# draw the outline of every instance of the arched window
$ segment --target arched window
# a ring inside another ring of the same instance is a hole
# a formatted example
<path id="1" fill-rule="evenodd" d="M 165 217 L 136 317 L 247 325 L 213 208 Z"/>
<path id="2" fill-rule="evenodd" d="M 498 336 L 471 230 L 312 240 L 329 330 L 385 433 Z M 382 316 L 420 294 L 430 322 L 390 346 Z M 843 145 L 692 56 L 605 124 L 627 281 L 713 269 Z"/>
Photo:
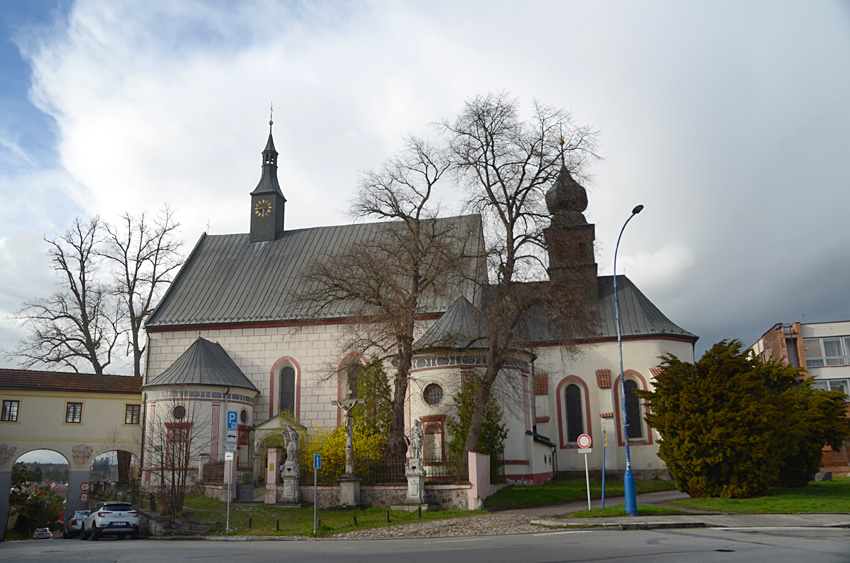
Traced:
<path id="1" fill-rule="evenodd" d="M 579 437 L 584 431 L 583 404 L 581 390 L 577 384 L 570 384 L 566 386 L 565 394 L 567 440 L 568 443 L 575 443 Z"/>
<path id="2" fill-rule="evenodd" d="M 628 378 L 625 382 L 625 399 L 628 427 L 628 433 L 629 439 L 634 439 L 643 438 L 643 423 L 640 408 L 640 401 L 635 391 L 639 388 L 637 382 Z"/>
<path id="3" fill-rule="evenodd" d="M 291 366 L 286 366 L 281 369 L 280 375 L 279 412 L 289 411 L 290 414 L 295 415 L 295 369 Z"/>
<path id="4" fill-rule="evenodd" d="M 340 372 L 340 399 L 358 399 L 358 379 L 364 368 L 363 364 L 357 359 L 352 359 L 345 364 Z"/>
<path id="5" fill-rule="evenodd" d="M 443 460 L 443 437 L 442 428 L 434 423 L 426 427 L 424 434 L 424 449 L 423 456 L 425 461 L 429 463 L 441 463 Z"/>

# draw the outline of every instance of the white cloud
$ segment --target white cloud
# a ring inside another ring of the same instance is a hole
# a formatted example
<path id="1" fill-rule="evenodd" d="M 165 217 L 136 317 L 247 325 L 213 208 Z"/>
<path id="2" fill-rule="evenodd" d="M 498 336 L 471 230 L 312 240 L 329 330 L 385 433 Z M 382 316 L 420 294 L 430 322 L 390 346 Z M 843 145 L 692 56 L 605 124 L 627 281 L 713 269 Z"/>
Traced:
<path id="1" fill-rule="evenodd" d="M 101 213 L 108 221 L 123 212 L 157 208 L 166 202 L 176 209 L 189 247 L 208 226 L 213 233 L 246 231 L 249 193 L 258 182 L 270 100 L 275 102 L 275 137 L 290 228 L 343 222 L 360 170 L 376 166 L 399 147 L 403 133 L 428 134 L 431 122 L 454 115 L 469 96 L 506 89 L 527 104 L 533 99 L 573 110 L 576 121 L 600 128 L 604 160 L 595 167 L 587 219 L 596 223 L 600 273 L 610 273 L 616 235 L 634 204 L 645 203 L 646 211 L 630 225 L 619 254 L 624 271 L 675 321 L 691 331 L 732 336 L 775 321 L 775 312 L 796 298 L 784 273 L 788 255 L 800 254 L 818 224 L 837 230 L 838 254 L 846 253 L 847 161 L 850 79 L 836 70 L 850 66 L 850 25 L 844 6 L 826 2 L 812 9 L 793 2 L 704 3 L 554 2 L 431 2 L 427 4 L 388 2 L 122 2 L 79 0 L 66 20 L 28 36 L 23 48 L 32 66 L 33 102 L 56 119 L 61 169 L 0 176 L 0 237 L 10 238 L 21 232 L 56 233 L 76 215 Z M 767 278 L 776 286 L 771 290 L 740 291 L 750 280 Z M 772 245 L 778 225 L 799 235 Z M 822 310 L 823 296 L 808 308 Z M 850 317 L 850 308 L 833 313 Z"/>

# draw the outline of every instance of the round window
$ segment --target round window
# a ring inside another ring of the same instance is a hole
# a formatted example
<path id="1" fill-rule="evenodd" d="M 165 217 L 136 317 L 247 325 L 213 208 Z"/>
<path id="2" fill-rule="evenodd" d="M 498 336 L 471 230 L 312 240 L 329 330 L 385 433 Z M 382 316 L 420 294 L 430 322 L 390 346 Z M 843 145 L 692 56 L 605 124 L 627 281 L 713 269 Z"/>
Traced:
<path id="1" fill-rule="evenodd" d="M 443 390 L 441 386 L 435 383 L 433 383 L 426 386 L 424 390 L 423 395 L 425 402 L 430 405 L 434 405 L 438 404 L 442 400 L 443 394 Z"/>
<path id="2" fill-rule="evenodd" d="M 248 414 L 246 409 L 243 409 L 240 414 L 240 419 L 243 424 L 247 424 L 248 420 Z"/>
<path id="3" fill-rule="evenodd" d="M 177 420 L 181 420 L 185 417 L 186 413 L 186 410 L 184 406 L 180 405 L 174 407 L 173 412 L 173 417 Z"/>

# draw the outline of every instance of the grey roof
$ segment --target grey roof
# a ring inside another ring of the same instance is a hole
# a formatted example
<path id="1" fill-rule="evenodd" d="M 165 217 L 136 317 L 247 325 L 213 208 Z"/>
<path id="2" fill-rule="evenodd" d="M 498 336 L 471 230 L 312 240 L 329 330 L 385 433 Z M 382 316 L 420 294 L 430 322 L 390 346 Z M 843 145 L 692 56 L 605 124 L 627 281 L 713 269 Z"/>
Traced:
<path id="1" fill-rule="evenodd" d="M 297 298 L 298 291 L 304 289 L 304 276 L 314 262 L 340 252 L 352 245 L 363 244 L 384 232 L 390 222 L 381 222 L 291 230 L 285 230 L 275 241 L 250 243 L 248 234 L 203 235 L 159 304 L 146 323 L 148 328 L 301 320 L 311 318 L 315 313 L 309 303 Z M 458 294 L 473 298 L 475 291 L 474 280 L 459 280 L 455 294 L 449 297 L 430 295 L 422 301 L 422 313 L 443 313 Z M 466 244 L 473 245 L 469 254 L 477 250 L 481 230 L 480 219 L 476 214 L 436 220 L 456 229 L 459 234 L 472 233 Z M 342 303 L 323 312 L 323 318 L 344 318 L 352 315 L 353 305 Z"/>
<path id="2" fill-rule="evenodd" d="M 470 349 L 487 349 L 487 340 L 482 336 L 482 318 L 480 313 L 465 297 L 460 296 L 442 316 L 414 344 L 414 349 L 437 348 Z"/>
<path id="3" fill-rule="evenodd" d="M 672 322 L 625 276 L 618 276 L 619 303 L 623 338 L 672 337 L 696 341 L 698 337 Z M 461 296 L 450 308 L 413 346 L 420 350 L 432 348 L 475 349 L 488 348 L 482 325 L 482 314 L 470 303 Z M 617 336 L 615 305 L 613 286 L 613 276 L 599 276 L 597 280 L 600 299 L 597 304 L 599 316 L 598 332 L 587 338 L 594 339 L 611 339 Z M 539 343 L 558 341 L 562 337 L 550 326 L 545 313 L 532 310 L 526 318 L 525 330 L 529 341 Z M 534 292 L 539 285 L 527 284 L 526 291 Z"/>
<path id="4" fill-rule="evenodd" d="M 199 337 L 174 363 L 153 380 L 143 386 L 143 388 L 167 385 L 190 385 L 232 387 L 259 391 L 236 365 L 221 345 Z"/>
<path id="5" fill-rule="evenodd" d="M 695 341 L 699 338 L 696 335 L 678 326 L 669 319 L 624 275 L 617 276 L 622 333 L 622 337 L 643 337 L 654 336 L 677 337 Z M 616 338 L 617 331 L 613 282 L 613 276 L 598 276 L 599 302 L 599 310 L 601 322 L 601 338 Z"/>

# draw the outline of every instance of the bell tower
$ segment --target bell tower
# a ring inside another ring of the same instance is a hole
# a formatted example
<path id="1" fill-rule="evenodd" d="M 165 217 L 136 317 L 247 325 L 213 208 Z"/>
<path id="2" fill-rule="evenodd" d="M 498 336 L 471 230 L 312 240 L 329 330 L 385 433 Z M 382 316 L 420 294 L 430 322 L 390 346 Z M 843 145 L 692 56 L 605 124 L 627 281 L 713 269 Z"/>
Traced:
<path id="1" fill-rule="evenodd" d="M 274 241 L 283 232 L 284 224 L 285 199 L 280 188 L 277 176 L 277 159 L 279 153 L 275 150 L 272 133 L 273 120 L 269 120 L 270 131 L 267 144 L 262 153 L 262 176 L 257 186 L 251 193 L 250 243 Z"/>
<path id="2" fill-rule="evenodd" d="M 549 257 L 548 273 L 552 283 L 567 285 L 585 300 L 590 302 L 599 300 L 597 281 L 597 268 L 594 252 L 595 229 L 593 224 L 588 224 L 583 214 L 588 204 L 586 189 L 573 179 L 566 167 L 563 163 L 560 172 L 554 185 L 546 194 L 545 198 L 548 209 L 552 217 L 550 226 L 544 229 Z"/>

